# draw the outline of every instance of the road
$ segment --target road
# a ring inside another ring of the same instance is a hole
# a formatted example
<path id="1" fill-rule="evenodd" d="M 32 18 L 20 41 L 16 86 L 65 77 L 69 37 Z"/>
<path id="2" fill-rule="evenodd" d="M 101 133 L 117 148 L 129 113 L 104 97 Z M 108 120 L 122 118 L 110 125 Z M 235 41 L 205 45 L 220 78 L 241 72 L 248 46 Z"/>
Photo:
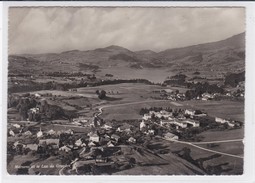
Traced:
<path id="1" fill-rule="evenodd" d="M 102 113 L 104 108 L 116 107 L 129 105 L 138 104 L 146 103 L 159 102 L 163 102 L 167 101 L 170 102 L 170 100 L 146 100 L 148 101 L 143 101 L 133 102 L 118 104 L 107 105 L 99 107 L 99 113 L 95 116 L 100 116 Z M 172 104 L 177 106 L 177 104 L 172 102 L 171 102 Z"/>
<path id="2" fill-rule="evenodd" d="M 221 143 L 236 142 L 240 142 L 244 140 L 242 139 L 233 139 L 229 140 L 224 140 L 216 141 L 202 142 L 195 142 L 192 144 L 198 144 L 196 145 L 203 144 L 208 144 L 217 143 Z"/>
<path id="3" fill-rule="evenodd" d="M 162 138 L 165 140 L 178 143 L 186 144 L 197 148 L 202 150 L 214 153 L 228 156 L 238 158 L 243 159 L 243 156 L 240 156 L 227 153 L 216 151 L 209 149 L 201 147 L 197 145 L 194 144 L 196 143 L 187 142 L 185 141 L 173 140 Z M 226 142 L 237 141 L 235 140 L 227 140 Z M 206 143 L 210 143 L 212 142 L 208 142 Z M 225 141 L 220 141 L 223 142 Z"/>
<path id="4" fill-rule="evenodd" d="M 69 167 L 67 166 L 62 167 L 59 171 L 59 175 L 65 175 L 63 172 L 65 168 Z"/>

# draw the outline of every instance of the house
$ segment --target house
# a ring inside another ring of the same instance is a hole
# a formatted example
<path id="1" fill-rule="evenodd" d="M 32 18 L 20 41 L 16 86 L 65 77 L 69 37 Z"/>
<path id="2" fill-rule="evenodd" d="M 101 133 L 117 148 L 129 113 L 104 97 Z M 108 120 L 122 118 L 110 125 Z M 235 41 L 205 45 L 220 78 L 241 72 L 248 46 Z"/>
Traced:
<path id="1" fill-rule="evenodd" d="M 228 123 L 230 121 L 222 118 L 216 117 L 215 118 L 215 122 L 223 124 L 224 123 Z"/>
<path id="2" fill-rule="evenodd" d="M 26 147 L 27 148 L 31 150 L 32 151 L 37 151 L 38 147 L 38 145 L 36 144 L 27 144 Z"/>
<path id="3" fill-rule="evenodd" d="M 115 134 L 114 133 L 111 137 L 111 139 L 115 140 L 117 143 L 119 140 L 120 138 L 121 137 Z"/>
<path id="4" fill-rule="evenodd" d="M 149 114 L 144 114 L 142 118 L 142 119 L 147 120 L 151 119 L 151 115 Z"/>
<path id="5" fill-rule="evenodd" d="M 31 131 L 27 130 L 29 131 L 24 132 L 24 135 L 29 136 L 33 135 L 32 134 Z"/>
<path id="6" fill-rule="evenodd" d="M 164 137 L 166 140 L 178 140 L 178 136 L 169 132 L 165 134 Z"/>
<path id="7" fill-rule="evenodd" d="M 185 120 L 182 122 L 184 122 L 193 126 L 194 127 L 199 127 L 200 126 L 200 122 L 199 121 L 189 120 Z"/>
<path id="8" fill-rule="evenodd" d="M 202 96 L 202 100 L 210 100 L 214 98 L 214 95 L 207 93 L 203 93 Z"/>
<path id="9" fill-rule="evenodd" d="M 64 132 L 64 133 L 69 134 L 73 135 L 71 134 L 73 134 L 73 130 L 69 129 L 65 131 Z"/>
<path id="10" fill-rule="evenodd" d="M 132 137 L 131 136 L 128 140 L 129 143 L 136 143 L 136 139 Z"/>
<path id="11" fill-rule="evenodd" d="M 235 126 L 235 122 L 231 121 L 233 122 L 228 121 L 230 122 L 227 122 L 228 126 L 233 127 Z"/>
<path id="12" fill-rule="evenodd" d="M 142 129 L 146 128 L 147 125 L 146 125 L 144 121 L 143 120 L 140 124 L 140 130 L 144 130 Z"/>
<path id="13" fill-rule="evenodd" d="M 86 145 L 87 144 L 83 143 L 81 139 L 77 139 L 79 140 L 76 140 L 75 145 L 79 147 L 85 147 Z"/>
<path id="14" fill-rule="evenodd" d="M 40 130 L 36 135 L 37 135 L 37 138 L 39 138 L 43 136 L 43 132 L 41 131 L 41 127 Z"/>
<path id="15" fill-rule="evenodd" d="M 47 134 L 50 135 L 55 135 L 57 133 L 52 129 L 48 131 Z"/>
<path id="16" fill-rule="evenodd" d="M 19 145 L 22 145 L 23 147 L 23 148 L 27 146 L 23 144 L 18 141 L 17 141 L 13 144 L 15 148 Z"/>
<path id="17" fill-rule="evenodd" d="M 160 117 L 162 117 L 167 118 L 172 117 L 172 113 L 164 110 L 161 110 L 160 113 Z"/>
<path id="18" fill-rule="evenodd" d="M 191 116 L 195 115 L 195 111 L 194 110 L 186 109 L 185 112 L 186 115 L 191 115 Z"/>
<path id="19" fill-rule="evenodd" d="M 161 120 L 160 122 L 161 126 L 165 125 L 166 124 L 170 124 L 168 125 L 172 124 L 182 128 L 187 128 L 187 123 L 184 121 L 176 119 L 172 120 Z"/>
<path id="20" fill-rule="evenodd" d="M 91 142 L 88 143 L 89 148 L 90 147 L 93 147 L 97 145 L 95 143 L 91 141 Z"/>
<path id="21" fill-rule="evenodd" d="M 100 138 L 96 133 L 92 134 L 91 134 L 89 138 L 90 141 L 95 142 L 99 142 Z"/>
<path id="22" fill-rule="evenodd" d="M 59 147 L 59 139 L 43 139 L 39 140 L 39 146 L 44 145 L 57 145 L 54 147 Z"/>
<path id="23" fill-rule="evenodd" d="M 13 130 L 10 130 L 9 133 L 11 136 L 15 136 L 15 134 Z"/>
<path id="24" fill-rule="evenodd" d="M 16 128 L 20 128 L 22 126 L 18 124 L 14 124 L 11 126 L 14 126 Z"/>
<path id="25" fill-rule="evenodd" d="M 33 95 L 37 98 L 40 98 L 41 96 L 41 95 L 37 93 Z"/>
<path id="26" fill-rule="evenodd" d="M 62 151 L 67 152 L 71 151 L 71 148 L 65 145 L 65 146 L 60 147 L 59 150 Z"/>
<path id="27" fill-rule="evenodd" d="M 155 131 L 151 129 L 149 130 L 148 131 L 149 136 L 150 135 L 154 135 L 155 133 Z"/>
<path id="28" fill-rule="evenodd" d="M 36 108 L 32 108 L 29 110 L 32 114 L 36 114 L 39 113 L 39 109 L 40 110 L 37 106 Z"/>
<path id="29" fill-rule="evenodd" d="M 108 130 L 112 129 L 112 127 L 108 125 L 104 124 L 101 128 L 106 129 L 104 130 Z"/>
<path id="30" fill-rule="evenodd" d="M 123 132 L 123 131 L 127 133 L 131 133 L 131 129 L 129 129 L 133 126 L 131 125 L 126 123 L 125 122 L 122 126 L 118 127 L 116 131 L 119 132 Z"/>
<path id="31" fill-rule="evenodd" d="M 110 136 L 106 134 L 102 137 L 105 138 L 103 139 L 110 140 Z"/>
<path id="32" fill-rule="evenodd" d="M 107 147 L 114 147 L 114 145 L 110 140 L 107 144 Z"/>

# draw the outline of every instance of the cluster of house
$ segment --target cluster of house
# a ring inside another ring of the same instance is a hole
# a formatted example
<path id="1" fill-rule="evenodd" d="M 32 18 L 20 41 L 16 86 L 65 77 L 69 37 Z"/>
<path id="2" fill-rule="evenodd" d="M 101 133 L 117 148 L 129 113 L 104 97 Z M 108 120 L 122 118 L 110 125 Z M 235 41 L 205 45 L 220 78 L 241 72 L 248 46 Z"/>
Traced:
<path id="1" fill-rule="evenodd" d="M 79 126 L 85 126 L 87 123 L 88 126 L 91 124 L 88 124 L 90 122 L 90 118 L 81 116 L 77 117 L 79 118 L 73 118 L 72 123 L 73 124 Z"/>
<path id="2" fill-rule="evenodd" d="M 206 101 L 209 100 L 213 100 L 217 94 L 215 94 L 203 93 L 201 99 L 202 100 Z M 198 99 L 200 99 L 199 97 Z"/>
<path id="3" fill-rule="evenodd" d="M 23 132 L 22 135 L 33 137 L 37 139 L 38 143 L 29 144 L 25 144 L 18 141 L 14 142 L 14 149 L 19 145 L 25 149 L 29 149 L 33 151 L 38 151 L 40 148 L 45 147 L 50 145 L 50 147 L 57 151 L 68 152 L 74 150 L 80 149 L 82 148 L 84 152 L 94 147 L 103 147 L 101 148 L 110 147 L 114 147 L 120 143 L 121 133 L 124 132 L 127 134 L 131 133 L 131 125 L 125 123 L 125 124 L 119 127 L 112 133 L 104 133 L 102 134 L 97 131 L 92 131 L 88 133 L 86 139 L 80 138 L 75 141 L 67 141 L 60 147 L 60 134 L 69 134 L 71 137 L 74 133 L 72 129 L 65 130 L 56 131 L 52 129 L 48 131 L 44 131 L 40 128 L 38 132 L 32 132 L 28 130 Z M 136 144 L 136 139 L 132 135 L 125 141 L 130 144 Z M 113 126 L 105 124 L 100 127 L 101 130 L 112 130 Z M 11 128 L 16 128 L 22 130 L 22 126 L 18 124 L 13 124 Z M 9 129 L 9 136 L 16 136 L 15 130 Z M 77 118 L 76 120 L 83 120 L 83 118 Z"/>
<path id="4" fill-rule="evenodd" d="M 198 117 L 206 116 L 208 114 L 202 113 L 198 114 L 197 115 L 196 110 L 190 110 L 186 109 L 184 112 L 184 114 L 178 114 L 178 116 L 174 117 L 172 112 L 169 112 L 164 110 L 158 111 L 160 112 L 151 111 L 147 114 L 144 114 L 143 119 L 143 120 L 148 121 L 146 120 L 151 120 L 153 115 L 158 118 L 162 120 L 160 120 L 160 125 L 162 126 L 175 125 L 177 129 L 180 128 L 186 128 L 190 126 L 195 127 L 199 127 L 200 125 L 199 121 L 191 119 L 195 117 L 195 116 Z M 189 117 L 190 118 L 186 118 L 185 115 L 188 115 Z"/>
<path id="5" fill-rule="evenodd" d="M 226 124 L 230 127 L 235 127 L 233 126 L 237 125 L 235 121 L 234 120 L 224 119 L 219 117 L 215 117 L 215 122 L 222 124 Z"/>
<path id="6" fill-rule="evenodd" d="M 174 91 L 171 89 L 163 89 L 165 90 L 155 91 L 153 92 L 156 93 L 160 93 L 160 96 L 166 99 L 174 101 L 182 101 L 186 99 L 185 94 L 183 93 L 179 93 L 179 91 Z"/>

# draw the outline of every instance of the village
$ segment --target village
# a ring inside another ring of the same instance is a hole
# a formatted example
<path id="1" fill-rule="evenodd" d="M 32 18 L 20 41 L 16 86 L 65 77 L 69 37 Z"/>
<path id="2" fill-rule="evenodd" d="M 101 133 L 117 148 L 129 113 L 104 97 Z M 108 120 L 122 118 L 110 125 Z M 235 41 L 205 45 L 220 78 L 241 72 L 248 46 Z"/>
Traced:
<path id="1" fill-rule="evenodd" d="M 53 125 L 50 127 L 49 123 L 43 123 L 29 120 L 36 119 L 36 114 L 42 111 L 43 105 L 28 109 L 28 118 L 24 121 L 10 123 L 8 130 L 8 155 L 11 157 L 17 155 L 30 154 L 39 158 L 45 158 L 53 156 L 57 159 L 61 159 L 62 164 L 68 164 L 64 168 L 69 170 L 69 174 L 80 174 L 79 166 L 84 171 L 84 165 L 88 166 L 87 172 L 82 171 L 82 174 L 98 174 L 91 170 L 91 167 L 98 166 L 105 166 L 111 167 L 111 171 L 113 172 L 130 168 L 135 165 L 138 160 L 131 155 L 125 156 L 121 159 L 116 158 L 125 152 L 127 148 L 138 148 L 141 146 L 145 148 L 149 141 L 156 139 L 162 139 L 170 141 L 187 140 L 199 140 L 195 137 L 200 133 L 209 129 L 217 128 L 222 130 L 232 128 L 239 128 L 242 123 L 229 119 L 225 119 L 218 117 L 208 117 L 208 115 L 200 110 L 194 110 L 182 108 L 152 108 L 148 109 L 142 108 L 140 112 L 142 118 L 137 120 L 123 122 L 113 121 L 106 121 L 100 117 L 102 112 L 95 112 L 92 117 L 82 116 L 77 116 L 71 119 L 68 124 L 59 124 L 60 129 Z M 45 101 L 40 94 L 33 95 L 40 101 Z M 105 169 L 100 169 L 100 173 L 107 173 Z M 79 131 L 71 128 L 78 127 Z M 23 170 L 25 174 L 29 170 Z M 43 173 L 38 171 L 37 173 Z"/>

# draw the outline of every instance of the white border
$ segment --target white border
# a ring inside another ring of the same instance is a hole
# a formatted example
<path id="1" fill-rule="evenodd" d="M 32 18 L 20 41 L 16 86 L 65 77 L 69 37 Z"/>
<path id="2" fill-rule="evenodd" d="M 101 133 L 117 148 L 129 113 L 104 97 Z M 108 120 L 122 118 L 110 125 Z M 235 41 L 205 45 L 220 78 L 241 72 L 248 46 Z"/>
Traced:
<path id="1" fill-rule="evenodd" d="M 128 182 L 133 181 L 138 182 L 188 182 L 199 182 L 203 181 L 216 183 L 221 182 L 234 182 L 238 183 L 243 182 L 255 182 L 255 150 L 254 136 L 255 124 L 254 118 L 255 110 L 254 104 L 255 98 L 254 94 L 255 92 L 255 75 L 253 71 L 255 67 L 254 63 L 255 59 L 254 44 L 255 46 L 255 3 L 253 2 L 107 2 L 103 1 L 91 2 L 35 2 L 32 1 L 28 2 L 3 2 L 2 12 L 0 23 L 3 29 L 0 28 L 3 41 L 1 50 L 3 58 L 0 58 L 3 62 L 0 66 L 1 89 L 0 90 L 2 101 L 0 98 L 0 106 L 2 110 L 0 114 L 0 119 L 3 119 L 0 123 L 0 130 L 1 134 L 0 136 L 2 148 L 1 154 L 2 160 L 2 165 L 0 169 L 2 175 L 1 178 L 4 182 L 38 182 L 54 182 L 52 181 L 61 182 L 85 182 L 83 181 L 92 182 Z M 6 153 L 7 121 L 7 81 L 8 51 L 7 47 L 8 43 L 8 7 L 12 6 L 79 6 L 145 6 L 143 7 L 153 6 L 157 7 L 176 6 L 180 7 L 183 6 L 197 7 L 204 6 L 208 7 L 215 6 L 241 6 L 246 8 L 246 77 L 245 100 L 245 133 L 244 174 L 240 176 L 31 176 L 33 175 L 25 176 L 13 176 L 7 174 L 6 167 Z"/>

